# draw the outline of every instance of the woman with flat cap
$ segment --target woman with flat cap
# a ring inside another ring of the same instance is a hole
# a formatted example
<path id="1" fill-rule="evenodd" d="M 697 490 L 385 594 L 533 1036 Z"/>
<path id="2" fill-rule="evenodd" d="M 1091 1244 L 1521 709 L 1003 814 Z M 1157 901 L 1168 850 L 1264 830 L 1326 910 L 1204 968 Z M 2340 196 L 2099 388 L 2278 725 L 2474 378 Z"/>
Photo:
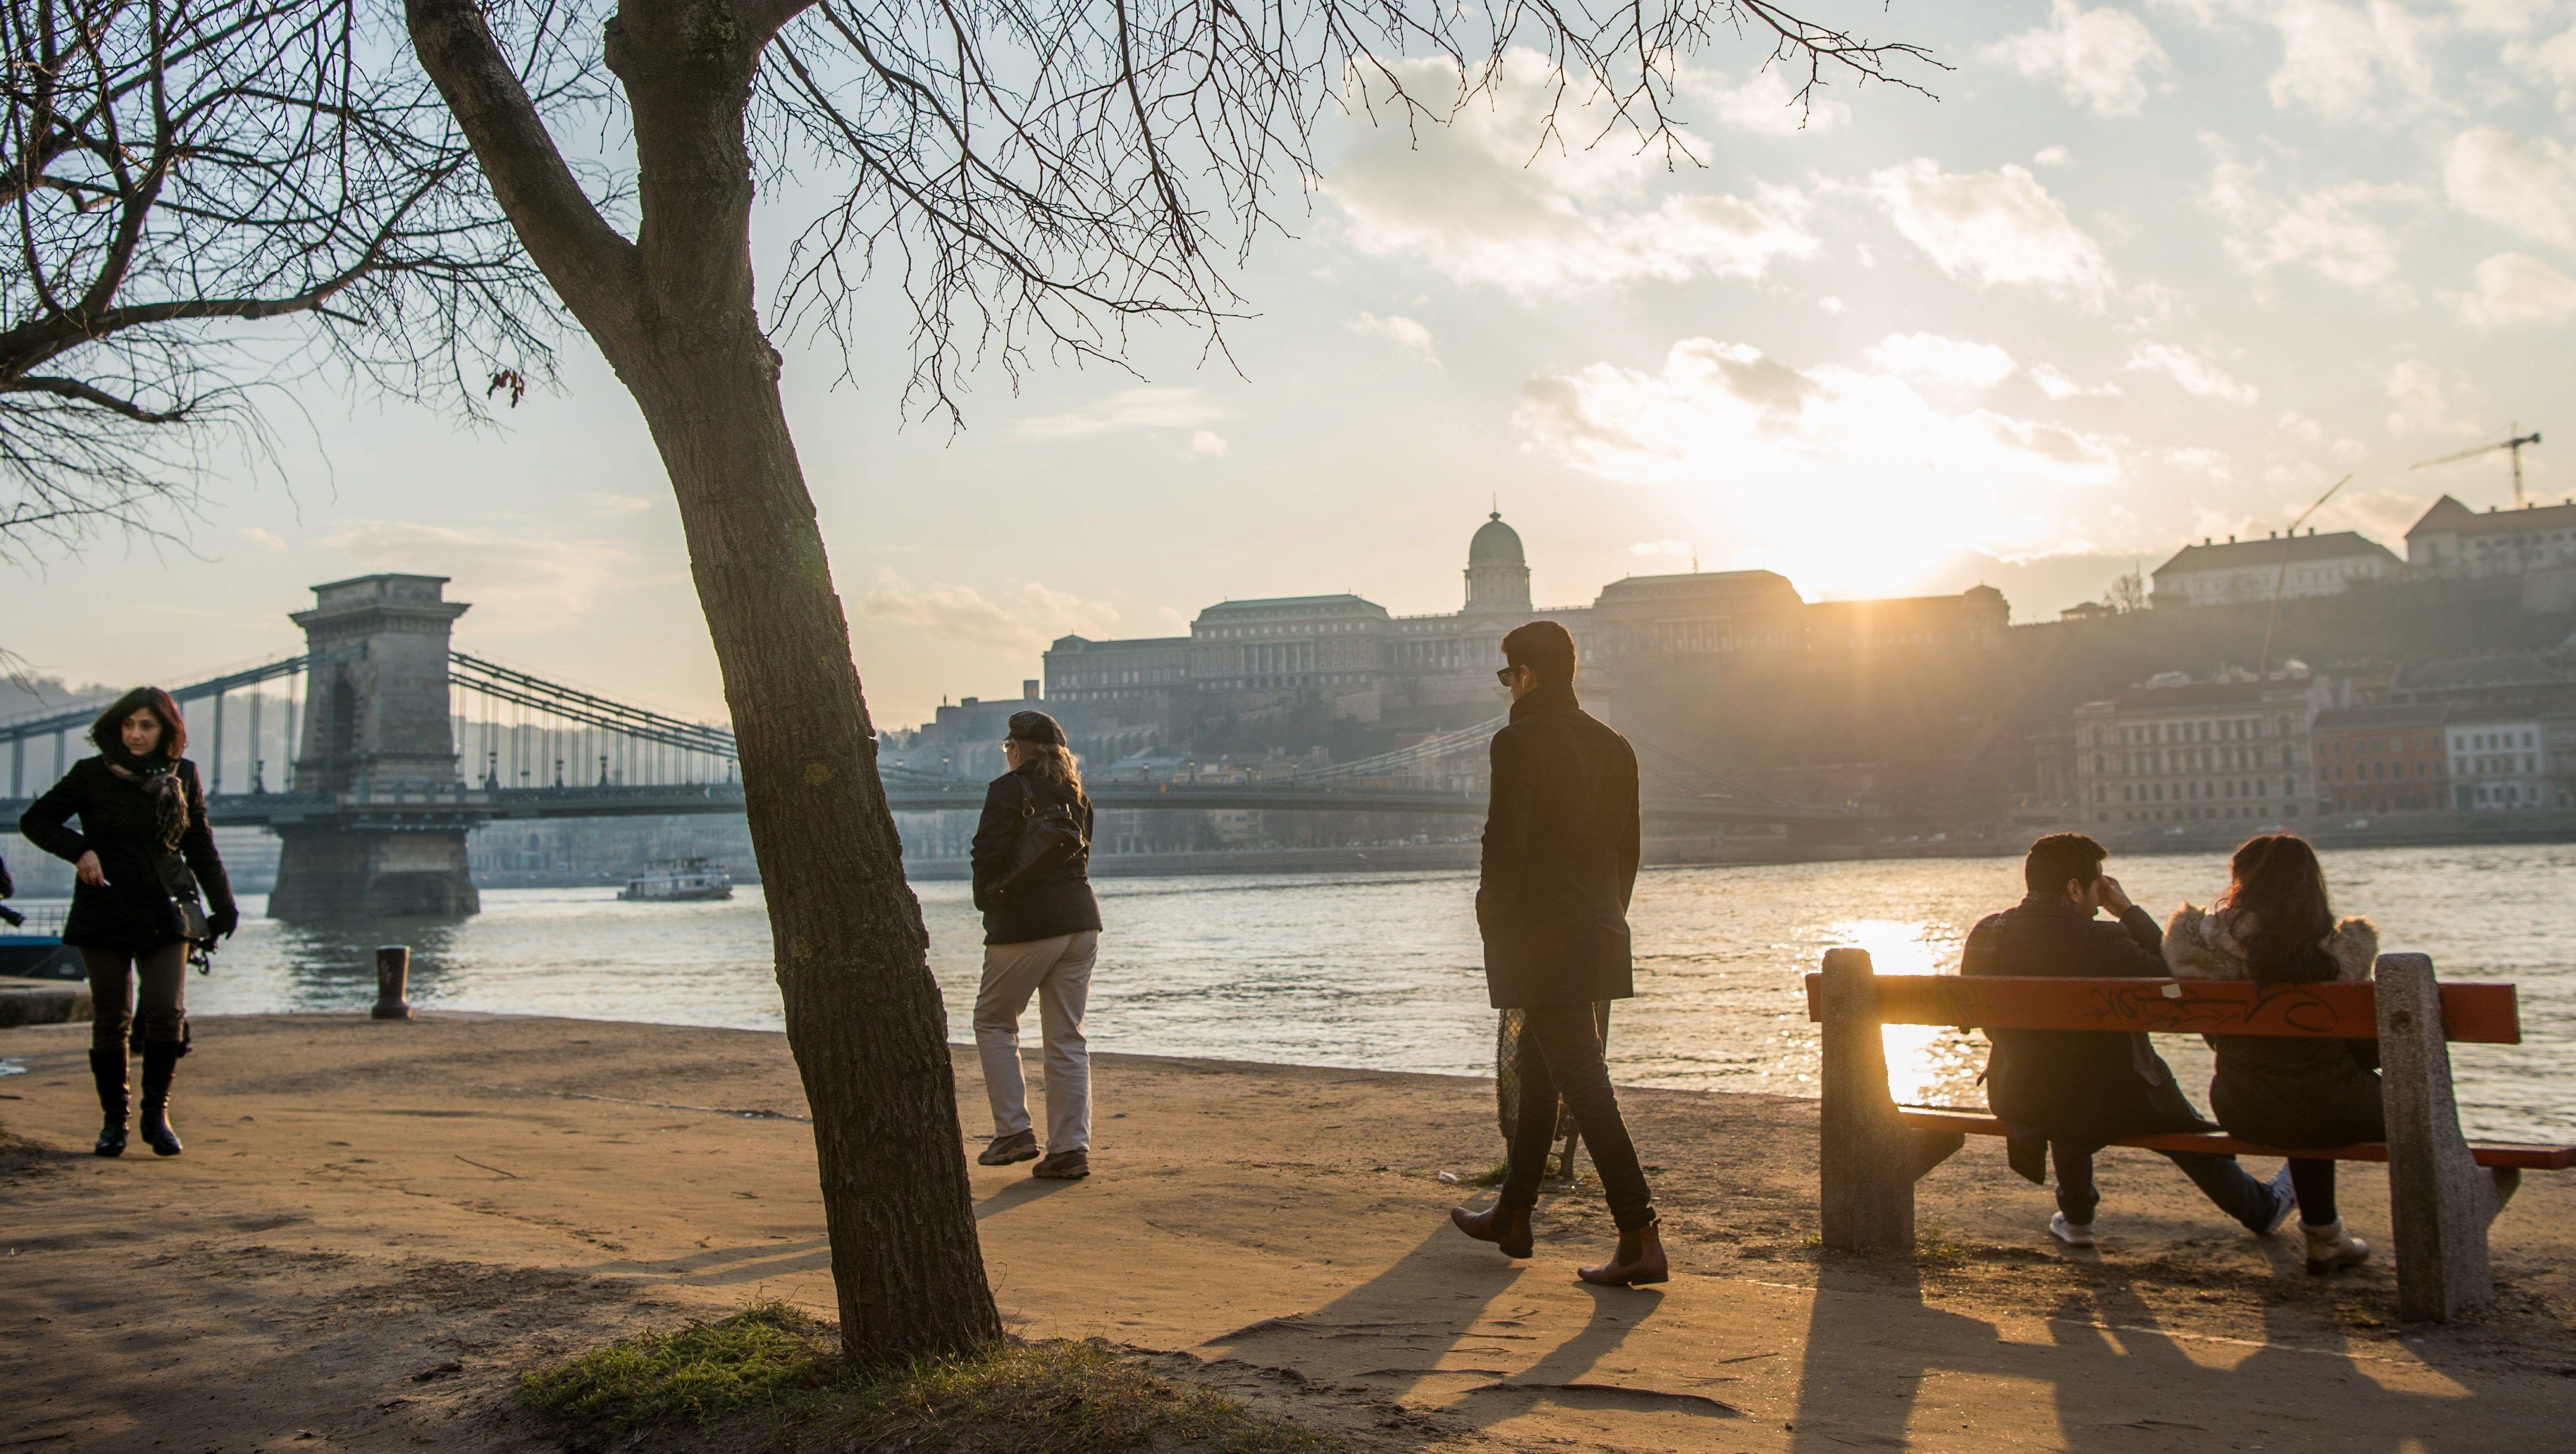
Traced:
<path id="1" fill-rule="evenodd" d="M 1043 711 L 1025 710 L 1011 715 L 1003 748 L 1009 770 L 991 782 L 971 851 L 975 905 L 984 915 L 986 946 L 982 979 L 974 1010 L 974 1030 L 993 1120 L 993 1135 L 977 1161 L 991 1167 L 1037 1158 L 1035 1177 L 1072 1180 L 1087 1176 L 1091 1105 L 1088 1057 L 1082 1023 L 1102 922 L 1086 873 L 1094 815 L 1062 725 Z M 1043 1158 L 1032 1128 L 1019 1052 L 1019 1020 L 1033 995 L 1039 1002 L 1044 1051 L 1048 1126 Z"/>

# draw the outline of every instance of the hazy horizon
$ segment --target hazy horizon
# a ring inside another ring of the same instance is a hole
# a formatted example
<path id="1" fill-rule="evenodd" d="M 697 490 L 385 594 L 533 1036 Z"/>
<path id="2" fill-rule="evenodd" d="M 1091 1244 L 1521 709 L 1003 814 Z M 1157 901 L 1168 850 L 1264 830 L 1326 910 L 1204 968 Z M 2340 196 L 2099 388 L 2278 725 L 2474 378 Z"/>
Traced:
<path id="1" fill-rule="evenodd" d="M 2099 7 L 2059 0 L 1953 15 L 1922 6 L 1817 5 L 1818 16 L 1934 48 L 1936 100 L 1886 87 L 1824 89 L 1804 124 L 1756 50 L 1721 44 L 1682 84 L 1703 169 L 1619 148 L 1537 152 L 1537 109 L 1522 85 L 1422 138 L 1337 124 L 1325 186 L 1290 238 L 1265 238 L 1241 282 L 1259 315 L 1228 326 L 1232 372 L 1181 331 L 1138 338 L 1135 376 L 1040 365 L 1015 395 L 998 372 L 977 377 L 963 432 L 899 419 L 904 320 L 877 312 L 880 346 L 843 361 L 809 340 L 786 342 L 788 406 L 879 725 L 916 724 L 944 697 L 1013 695 L 1054 635 L 1168 635 L 1218 599 L 1352 590 L 1407 615 L 1456 609 L 1467 539 L 1493 501 L 1524 537 L 1542 605 L 1580 605 L 1622 574 L 1770 568 L 1814 599 L 2002 588 L 2018 620 L 2046 620 L 2193 539 L 2277 530 L 2346 472 L 2355 478 L 2311 525 L 2363 531 L 2402 554 L 2404 527 L 2445 491 L 2477 510 L 2511 501 L 2502 457 L 2414 472 L 2412 462 L 2559 422 L 2576 290 L 2576 0 L 2349 4 L 2190 0 Z M 690 717 L 725 715 L 666 485 L 635 410 L 584 339 L 565 335 L 563 389 L 534 393 L 494 431 L 460 432 L 439 409 L 303 385 L 279 416 L 285 486 L 237 470 L 180 547 L 116 540 L 0 578 L 1 645 L 71 682 L 176 681 L 295 648 L 310 584 L 385 569 L 454 576 L 460 647 Z M 760 224 L 769 273 L 806 200 L 782 195 Z M 2570 491 L 2546 446 L 2525 456 L 2536 499 Z"/>

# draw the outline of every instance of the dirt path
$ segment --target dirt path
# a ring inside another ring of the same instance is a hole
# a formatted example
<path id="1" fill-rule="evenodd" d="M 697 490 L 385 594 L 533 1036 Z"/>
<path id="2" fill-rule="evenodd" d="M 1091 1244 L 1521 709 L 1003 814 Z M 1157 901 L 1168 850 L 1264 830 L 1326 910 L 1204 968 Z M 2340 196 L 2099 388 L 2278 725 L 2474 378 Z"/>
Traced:
<path id="1" fill-rule="evenodd" d="M 2290 1241 L 2259 1243 L 2221 1221 L 2160 1160 L 2118 1151 L 2104 1158 L 2104 1250 L 2065 1256 L 2043 1245 L 2046 1194 L 2011 1177 L 1994 1147 L 1972 1147 L 1925 1183 L 1926 1252 L 1912 1267 L 1821 1255 L 1813 1247 L 1813 1105 L 1757 1096 L 1626 1093 L 1664 1210 L 1678 1275 L 1663 1292 L 1591 1291 L 1570 1276 L 1611 1234 L 1590 1189 L 1544 1209 L 1539 1257 L 1518 1267 L 1446 1229 L 1440 1171 L 1477 1172 L 1499 1155 L 1486 1083 L 1451 1078 L 1103 1057 L 1096 1176 L 1085 1184 L 1035 1183 L 1019 1168 L 974 1172 L 993 1285 L 1016 1329 L 1166 1349 L 1419 1447 L 1841 1451 L 1848 1448 L 2387 1451 L 2556 1447 L 2576 1395 L 2576 1177 L 2533 1176 L 2495 1236 L 2504 1301 L 2495 1315 L 2453 1330 L 2396 1329 L 2386 1263 L 2331 1282 L 2301 1277 Z M 84 1025 L 1 1031 L 0 1124 L 35 1143 L 0 1160 L 0 1450 L 519 1448 L 526 1435 L 493 1413 L 507 1370 L 526 1358 L 761 1293 L 832 1309 L 801 1095 L 780 1036 L 593 1022 L 445 1017 L 408 1024 L 305 1017 L 205 1021 L 181 1074 L 184 1158 L 92 1159 Z M 2384 1187 L 2357 1171 L 2345 1196 L 2350 1221 L 2385 1240 Z M 957 1061 L 970 1129 L 982 1121 L 972 1053 Z"/>

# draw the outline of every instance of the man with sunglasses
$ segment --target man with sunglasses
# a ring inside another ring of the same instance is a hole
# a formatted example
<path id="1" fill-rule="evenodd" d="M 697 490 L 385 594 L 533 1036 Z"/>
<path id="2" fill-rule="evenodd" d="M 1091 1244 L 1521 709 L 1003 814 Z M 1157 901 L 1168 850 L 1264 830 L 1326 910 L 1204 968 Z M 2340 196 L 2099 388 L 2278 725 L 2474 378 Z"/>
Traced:
<path id="1" fill-rule="evenodd" d="M 1632 995 L 1630 935 L 1625 917 L 1642 853 L 1635 752 L 1618 733 L 1582 710 L 1574 691 L 1576 649 L 1570 634 L 1555 621 L 1535 621 L 1513 630 L 1500 643 L 1507 664 L 1496 675 L 1512 696 L 1510 721 L 1492 740 L 1489 808 L 1477 901 L 1490 1003 L 1524 1013 L 1515 1068 L 1521 1090 L 1507 1173 L 1496 1204 L 1481 1213 L 1455 1207 L 1454 1225 L 1520 1259 L 1533 1254 L 1530 1220 L 1563 1099 L 1589 1149 L 1620 1235 L 1612 1260 L 1577 1271 L 1586 1282 L 1614 1286 L 1664 1282 L 1669 1274 L 1648 1186 L 1607 1074 L 1594 1005 Z"/>

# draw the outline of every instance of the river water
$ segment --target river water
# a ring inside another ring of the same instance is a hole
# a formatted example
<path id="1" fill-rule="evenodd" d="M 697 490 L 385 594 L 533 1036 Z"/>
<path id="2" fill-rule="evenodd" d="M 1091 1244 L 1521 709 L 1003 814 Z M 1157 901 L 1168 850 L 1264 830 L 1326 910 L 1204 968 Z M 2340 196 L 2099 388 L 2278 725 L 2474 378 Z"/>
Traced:
<path id="1" fill-rule="evenodd" d="M 1469 873 L 1329 876 L 1109 878 L 1097 884 L 1108 928 L 1090 1002 L 1089 1036 L 1101 1050 L 1399 1070 L 1491 1074 L 1493 1017 L 1484 1000 Z M 1967 928 L 2020 896 L 2018 859 L 1946 859 L 1647 870 L 1633 905 L 1638 997 L 1613 1011 L 1612 1072 L 1623 1084 L 1814 1095 L 1817 1031 L 1805 1018 L 1800 976 L 1832 945 L 1867 947 L 1881 972 L 1952 972 Z M 197 1013 L 360 1009 L 373 1000 L 372 946 L 395 941 L 413 945 L 412 1001 L 426 1007 L 777 1029 L 781 1015 L 758 888 L 724 904 L 625 904 L 601 889 L 487 891 L 482 914 L 461 924 L 383 923 L 305 929 L 253 917 L 188 993 Z M 2445 978 L 2510 980 L 2520 986 L 2524 1044 L 2453 1048 L 2464 1118 L 2474 1134 L 2515 1139 L 2576 1140 L 2576 846 L 2339 851 L 2327 863 L 2338 911 L 2371 916 L 2389 949 L 2429 952 Z M 1891 1078 L 1901 1100 L 1977 1107 L 1982 1042 L 1944 1029 L 1889 1028 Z M 962 882 L 918 886 L 955 1039 L 967 1039 L 981 930 Z M 2135 898 L 2161 916 L 2187 897 L 2203 903 L 2226 879 L 2221 855 L 2124 856 L 2111 864 Z M 2208 1055 L 2192 1037 L 2163 1036 L 2157 1042 L 2188 1087 L 2206 1087 Z"/>

